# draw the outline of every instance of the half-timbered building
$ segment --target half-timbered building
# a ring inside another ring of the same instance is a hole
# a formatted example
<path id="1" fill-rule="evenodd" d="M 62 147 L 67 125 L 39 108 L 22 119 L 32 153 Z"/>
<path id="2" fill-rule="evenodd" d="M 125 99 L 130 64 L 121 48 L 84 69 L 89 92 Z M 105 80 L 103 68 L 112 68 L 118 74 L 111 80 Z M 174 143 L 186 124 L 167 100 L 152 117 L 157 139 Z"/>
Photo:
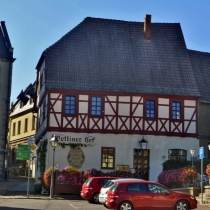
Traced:
<path id="1" fill-rule="evenodd" d="M 57 135 L 60 143 L 55 152 L 55 164 L 62 168 L 68 165 L 73 165 L 82 170 L 94 168 L 104 171 L 123 170 L 129 170 L 133 168 L 145 179 L 156 180 L 162 169 L 162 157 L 169 159 L 190 159 L 190 148 L 199 149 L 198 130 L 198 103 L 200 95 L 194 75 L 190 58 L 179 23 L 151 23 L 151 15 L 146 15 L 144 22 L 134 22 L 94 18 L 88 17 L 59 40 L 43 52 L 37 65 L 36 104 L 38 115 L 38 125 L 36 137 L 37 144 L 41 138 L 50 140 L 52 135 Z M 49 143 L 46 158 L 46 167 L 52 167 L 53 151 Z M 147 143 L 147 147 L 141 146 L 142 141 Z M 73 148 L 73 144 L 78 147 Z"/>

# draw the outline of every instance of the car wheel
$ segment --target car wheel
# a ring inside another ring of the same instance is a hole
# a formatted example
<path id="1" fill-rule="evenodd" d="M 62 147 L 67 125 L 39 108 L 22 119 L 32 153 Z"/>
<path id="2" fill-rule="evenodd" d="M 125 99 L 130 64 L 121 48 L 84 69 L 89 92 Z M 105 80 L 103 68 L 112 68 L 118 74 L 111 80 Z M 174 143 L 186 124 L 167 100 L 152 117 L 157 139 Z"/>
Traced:
<path id="1" fill-rule="evenodd" d="M 122 202 L 119 204 L 118 210 L 134 210 L 133 206 L 130 202 L 126 201 Z"/>
<path id="2" fill-rule="evenodd" d="M 183 200 L 181 200 L 177 202 L 175 208 L 175 210 L 190 210 L 189 206 L 187 202 Z"/>
<path id="3" fill-rule="evenodd" d="M 99 203 L 99 193 L 95 193 L 92 198 L 92 202 L 95 203 Z"/>

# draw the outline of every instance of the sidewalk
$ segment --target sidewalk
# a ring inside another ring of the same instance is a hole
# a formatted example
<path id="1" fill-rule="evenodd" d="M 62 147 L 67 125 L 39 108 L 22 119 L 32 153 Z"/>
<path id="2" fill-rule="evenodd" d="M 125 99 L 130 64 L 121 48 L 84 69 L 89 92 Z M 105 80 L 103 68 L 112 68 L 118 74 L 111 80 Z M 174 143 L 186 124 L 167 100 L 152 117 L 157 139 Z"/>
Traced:
<path id="1" fill-rule="evenodd" d="M 42 199 L 49 199 L 49 195 L 47 194 L 48 195 L 35 194 L 34 191 L 33 183 L 33 179 L 30 179 L 29 182 L 29 192 L 27 195 L 28 179 L 27 177 L 23 177 L 13 176 L 15 175 L 11 176 L 7 180 L 0 178 L 0 199 L 16 199 L 20 198 L 21 199 L 25 198 Z M 54 198 L 57 199 L 65 199 L 78 200 L 83 199 L 79 196 L 71 195 L 66 195 L 58 196 L 54 195 Z"/>
<path id="2" fill-rule="evenodd" d="M 27 193 L 28 179 L 27 177 L 20 177 L 12 175 L 7 179 L 4 179 L 0 178 L 0 197 L 7 194 L 11 194 L 15 192 L 18 193 L 18 192 Z M 29 179 L 29 191 L 30 193 L 34 193 L 33 184 L 33 179 Z"/>

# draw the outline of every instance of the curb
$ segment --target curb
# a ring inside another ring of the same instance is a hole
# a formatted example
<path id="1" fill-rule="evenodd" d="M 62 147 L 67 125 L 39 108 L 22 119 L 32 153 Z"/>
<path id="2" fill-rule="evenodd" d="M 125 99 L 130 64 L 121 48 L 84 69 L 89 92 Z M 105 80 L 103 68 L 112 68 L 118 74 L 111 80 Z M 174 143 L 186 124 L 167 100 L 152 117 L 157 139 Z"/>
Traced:
<path id="1" fill-rule="evenodd" d="M 3 199 L 35 199 L 52 200 L 52 199 L 59 200 L 67 200 L 65 199 L 74 200 L 84 200 L 83 198 L 77 195 L 54 195 L 54 197 L 53 198 L 49 198 L 49 195 L 30 194 L 30 192 L 28 196 L 27 197 L 27 193 L 24 191 L 25 192 L 10 193 L 6 192 L 5 194 L 0 195 L 0 198 Z"/>

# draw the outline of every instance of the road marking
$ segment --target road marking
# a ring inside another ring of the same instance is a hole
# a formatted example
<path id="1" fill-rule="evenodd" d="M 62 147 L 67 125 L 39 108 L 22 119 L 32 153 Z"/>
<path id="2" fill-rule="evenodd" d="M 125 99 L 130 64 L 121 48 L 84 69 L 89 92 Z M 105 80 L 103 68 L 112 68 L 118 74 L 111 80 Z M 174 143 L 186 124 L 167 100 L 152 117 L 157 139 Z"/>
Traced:
<path id="1" fill-rule="evenodd" d="M 97 204 L 96 206 L 90 205 L 89 206 L 87 205 L 86 204 L 85 208 L 89 208 L 88 207 L 92 209 L 93 208 L 98 208 Z M 85 207 L 77 207 L 70 203 L 68 204 L 75 209 L 80 209 Z"/>
<path id="2" fill-rule="evenodd" d="M 75 209 L 79 209 L 78 208 L 71 204 L 68 204 Z"/>

